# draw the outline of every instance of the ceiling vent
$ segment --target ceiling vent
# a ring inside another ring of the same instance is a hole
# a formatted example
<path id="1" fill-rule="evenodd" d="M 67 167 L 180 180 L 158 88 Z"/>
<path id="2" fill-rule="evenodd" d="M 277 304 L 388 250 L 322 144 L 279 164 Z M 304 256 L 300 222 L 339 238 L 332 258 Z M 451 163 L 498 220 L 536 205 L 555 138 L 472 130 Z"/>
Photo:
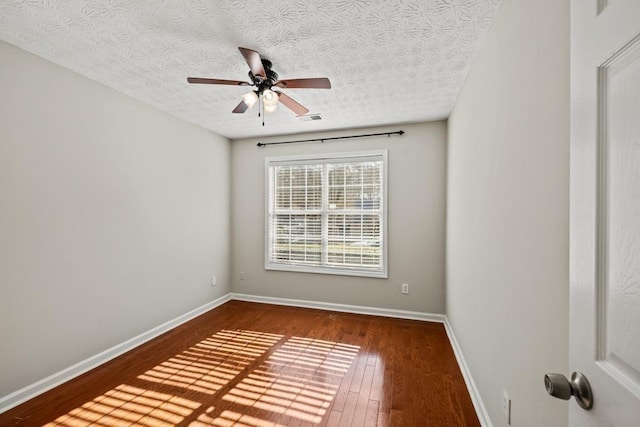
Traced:
<path id="1" fill-rule="evenodd" d="M 306 115 L 298 116 L 301 121 L 313 121 L 322 120 L 322 116 L 319 114 L 310 114 Z"/>

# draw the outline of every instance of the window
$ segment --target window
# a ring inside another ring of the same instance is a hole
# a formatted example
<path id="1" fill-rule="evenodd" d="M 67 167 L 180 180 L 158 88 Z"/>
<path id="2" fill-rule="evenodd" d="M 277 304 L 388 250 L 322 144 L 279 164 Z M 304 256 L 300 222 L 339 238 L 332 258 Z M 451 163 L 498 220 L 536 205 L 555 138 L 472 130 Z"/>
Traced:
<path id="1" fill-rule="evenodd" d="M 379 277 L 387 277 L 386 240 L 386 151 L 308 156 L 266 158 L 266 252 L 265 268 L 269 269 Z"/>

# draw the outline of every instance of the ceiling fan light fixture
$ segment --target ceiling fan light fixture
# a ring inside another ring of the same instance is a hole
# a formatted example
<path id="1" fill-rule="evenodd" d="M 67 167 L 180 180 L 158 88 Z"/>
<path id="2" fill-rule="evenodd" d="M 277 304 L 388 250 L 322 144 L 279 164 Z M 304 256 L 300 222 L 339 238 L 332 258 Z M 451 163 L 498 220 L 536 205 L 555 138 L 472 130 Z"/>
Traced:
<path id="1" fill-rule="evenodd" d="M 278 102 L 278 95 L 274 92 L 269 89 L 265 89 L 262 94 L 263 98 L 263 102 L 265 106 L 265 110 L 266 112 L 266 107 L 273 107 L 277 106 Z M 274 110 L 271 111 L 275 111 L 275 108 Z"/>
<path id="2" fill-rule="evenodd" d="M 254 91 L 251 91 L 241 96 L 243 100 L 246 103 L 249 108 L 252 108 L 258 100 L 258 96 L 257 95 Z"/>
<path id="3" fill-rule="evenodd" d="M 327 77 L 279 80 L 278 73 L 273 70 L 271 61 L 261 57 L 258 51 L 240 47 L 238 48 L 249 68 L 249 74 L 250 82 L 212 78 L 188 77 L 186 81 L 190 84 L 208 84 L 215 85 L 248 86 L 254 89 L 244 94 L 239 104 L 233 109 L 231 113 L 240 114 L 244 113 L 258 103 L 259 107 L 258 117 L 262 116 L 263 125 L 264 127 L 264 113 L 271 113 L 277 110 L 277 106 L 281 103 L 297 116 L 303 116 L 309 113 L 308 109 L 293 99 L 285 93 L 271 88 L 312 89 L 331 89 L 331 83 Z"/>

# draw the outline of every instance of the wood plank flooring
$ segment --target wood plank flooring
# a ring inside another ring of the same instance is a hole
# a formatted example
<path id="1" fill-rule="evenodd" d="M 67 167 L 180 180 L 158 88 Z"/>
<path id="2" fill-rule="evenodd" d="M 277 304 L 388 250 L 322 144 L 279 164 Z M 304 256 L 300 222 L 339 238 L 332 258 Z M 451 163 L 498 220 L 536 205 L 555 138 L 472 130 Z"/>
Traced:
<path id="1" fill-rule="evenodd" d="M 0 415 L 0 425 L 77 427 L 84 426 L 248 426 L 255 427 L 278 426 L 480 426 L 442 324 L 235 301 L 231 301 L 79 377 Z"/>

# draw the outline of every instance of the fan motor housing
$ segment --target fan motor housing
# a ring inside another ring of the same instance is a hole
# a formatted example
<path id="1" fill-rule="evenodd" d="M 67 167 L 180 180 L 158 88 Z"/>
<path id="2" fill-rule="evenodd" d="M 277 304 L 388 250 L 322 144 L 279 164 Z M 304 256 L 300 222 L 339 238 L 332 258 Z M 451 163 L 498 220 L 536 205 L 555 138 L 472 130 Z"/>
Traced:
<path id="1" fill-rule="evenodd" d="M 271 88 L 278 80 L 279 76 L 277 72 L 271 69 L 273 63 L 267 59 L 262 58 L 261 60 L 265 71 L 266 77 L 264 80 L 259 76 L 255 76 L 252 71 L 249 71 L 248 74 L 251 80 L 258 89 L 258 92 L 261 93 L 265 90 Z"/>

